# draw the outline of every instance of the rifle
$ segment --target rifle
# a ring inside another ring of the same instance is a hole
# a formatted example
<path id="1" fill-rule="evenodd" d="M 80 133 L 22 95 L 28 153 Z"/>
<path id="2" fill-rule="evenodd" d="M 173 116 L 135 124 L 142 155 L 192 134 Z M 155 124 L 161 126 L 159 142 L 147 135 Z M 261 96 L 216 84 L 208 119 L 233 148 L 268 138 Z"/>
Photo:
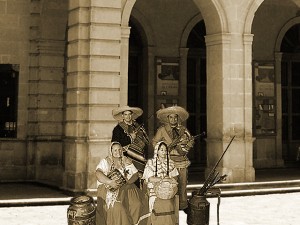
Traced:
<path id="1" fill-rule="evenodd" d="M 206 133 L 204 130 L 203 132 L 194 136 L 192 136 L 194 140 L 195 140 L 201 137 L 202 135 L 203 137 Z"/>
<path id="2" fill-rule="evenodd" d="M 137 133 L 143 126 L 144 128 L 144 123 L 141 124 L 134 129 L 133 133 Z M 149 138 L 147 134 L 144 129 L 142 130 L 144 138 L 146 139 L 147 143 L 149 143 Z M 154 115 L 152 114 L 151 113 L 150 117 L 148 117 L 146 121 L 147 121 Z"/>
<path id="3" fill-rule="evenodd" d="M 173 140 L 172 143 L 167 147 L 170 149 L 171 149 L 177 146 L 180 142 L 184 134 L 180 136 Z M 197 139 L 206 134 L 207 133 L 203 132 L 197 135 L 193 136 L 192 135 L 192 139 L 196 140 Z"/>
<path id="4" fill-rule="evenodd" d="M 141 124 L 135 128 L 133 132 L 136 133 L 144 126 L 144 123 Z"/>
<path id="5" fill-rule="evenodd" d="M 199 191 L 198 190 L 198 195 L 202 195 L 203 197 L 207 191 L 207 190 L 220 181 L 224 179 L 227 175 L 222 175 L 222 176 L 218 178 L 218 174 L 220 173 L 217 173 L 217 175 L 215 175 L 216 169 L 218 165 L 222 159 L 224 155 L 228 149 L 232 142 L 235 137 L 234 135 L 231 140 L 227 146 L 225 150 L 222 154 L 221 156 L 209 174 L 203 185 Z"/>
<path id="6" fill-rule="evenodd" d="M 141 127 L 142 128 L 144 125 L 144 123 L 142 123 L 134 129 L 134 131 L 135 133 L 139 131 Z M 154 115 L 152 114 L 151 113 L 150 117 L 148 117 L 146 121 L 147 121 Z"/>

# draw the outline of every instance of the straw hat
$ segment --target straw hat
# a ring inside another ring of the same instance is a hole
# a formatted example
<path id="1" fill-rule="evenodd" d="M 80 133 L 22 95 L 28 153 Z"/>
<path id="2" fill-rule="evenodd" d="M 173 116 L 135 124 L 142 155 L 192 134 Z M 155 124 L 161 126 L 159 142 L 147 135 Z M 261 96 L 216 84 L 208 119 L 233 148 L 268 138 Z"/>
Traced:
<path id="1" fill-rule="evenodd" d="M 188 119 L 189 115 L 189 113 L 183 108 L 179 106 L 173 106 L 165 108 L 164 108 L 157 111 L 157 117 L 161 122 L 168 123 L 168 116 L 171 114 L 177 114 L 181 122 L 182 122 Z"/>
<path id="2" fill-rule="evenodd" d="M 131 111 L 132 113 L 132 119 L 134 119 L 134 120 L 140 116 L 142 115 L 143 111 L 143 110 L 137 107 L 123 106 L 118 107 L 120 108 L 113 109 L 112 114 L 114 118 L 115 119 L 119 121 L 122 121 L 123 120 L 122 113 L 126 111 Z"/>

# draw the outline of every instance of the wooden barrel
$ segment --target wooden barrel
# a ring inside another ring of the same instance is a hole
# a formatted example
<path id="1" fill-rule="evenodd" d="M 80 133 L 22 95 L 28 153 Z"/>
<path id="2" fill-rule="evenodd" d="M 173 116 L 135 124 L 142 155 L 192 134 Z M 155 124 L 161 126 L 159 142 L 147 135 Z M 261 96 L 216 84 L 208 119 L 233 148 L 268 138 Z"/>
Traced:
<path id="1" fill-rule="evenodd" d="M 84 196 L 74 197 L 70 200 L 70 205 L 67 210 L 68 225 L 96 225 L 96 209 L 93 198 L 92 197 L 87 195 L 82 195 Z"/>

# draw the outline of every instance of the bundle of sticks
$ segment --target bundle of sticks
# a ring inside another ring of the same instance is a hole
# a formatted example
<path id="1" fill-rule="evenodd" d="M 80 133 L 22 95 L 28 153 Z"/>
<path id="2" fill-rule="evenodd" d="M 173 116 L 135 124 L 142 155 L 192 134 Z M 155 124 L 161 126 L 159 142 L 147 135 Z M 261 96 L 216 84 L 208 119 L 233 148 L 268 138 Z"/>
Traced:
<path id="1" fill-rule="evenodd" d="M 234 135 L 233 137 L 226 148 L 223 152 L 221 156 L 213 168 L 210 172 L 208 176 L 200 190 L 196 193 L 199 195 L 200 195 L 204 196 L 210 188 L 214 186 L 216 184 L 224 180 L 227 176 L 228 175 L 221 175 L 220 177 L 219 172 L 216 171 L 216 169 L 218 165 L 222 159 L 224 155 L 228 149 L 232 142 L 235 137 Z"/>

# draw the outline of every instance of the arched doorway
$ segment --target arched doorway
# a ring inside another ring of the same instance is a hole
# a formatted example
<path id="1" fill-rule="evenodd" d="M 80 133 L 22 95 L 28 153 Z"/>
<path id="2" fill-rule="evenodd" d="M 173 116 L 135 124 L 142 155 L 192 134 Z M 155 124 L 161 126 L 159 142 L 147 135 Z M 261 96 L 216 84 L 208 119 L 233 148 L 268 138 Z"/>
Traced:
<path id="1" fill-rule="evenodd" d="M 281 82 L 282 104 L 282 142 L 283 158 L 286 164 L 291 164 L 295 163 L 297 156 L 298 148 L 300 145 L 300 79 L 300 24 L 294 25 L 286 32 L 281 44 L 280 51 L 282 52 L 281 73 Z"/>
<path id="2" fill-rule="evenodd" d="M 130 32 L 129 45 L 129 49 L 128 72 L 128 105 L 131 106 L 139 107 L 143 109 L 143 91 L 145 88 L 144 84 L 143 71 L 143 45 L 142 41 L 141 36 L 138 31 L 137 27 L 131 19 L 129 22 L 129 26 L 131 27 Z M 141 118 L 137 118 L 141 120 L 143 119 Z"/>
<path id="3" fill-rule="evenodd" d="M 187 126 L 191 133 L 195 135 L 205 132 L 207 128 L 206 103 L 206 49 L 205 40 L 206 30 L 205 25 L 203 20 L 196 24 L 190 33 L 187 42 L 187 48 L 189 48 L 187 60 L 187 84 L 186 88 L 187 94 L 187 109 L 190 114 L 189 120 L 187 122 Z M 194 147 L 190 150 L 189 157 L 192 163 L 191 168 L 192 169 L 198 170 L 206 165 L 206 143 L 204 139 L 204 135 L 195 141 Z"/>
<path id="4" fill-rule="evenodd" d="M 147 106 L 147 95 L 148 91 L 147 86 L 147 80 L 143 55 L 144 44 L 140 30 L 141 29 L 135 21 L 134 19 L 130 19 L 129 23 L 130 31 L 129 45 L 128 72 L 128 105 L 141 108 L 144 112 L 142 116 L 136 119 L 140 124 L 144 124 L 145 128 L 148 126 L 148 114 L 146 104 Z M 149 155 L 149 148 L 145 149 L 145 155 L 147 159 Z"/>

